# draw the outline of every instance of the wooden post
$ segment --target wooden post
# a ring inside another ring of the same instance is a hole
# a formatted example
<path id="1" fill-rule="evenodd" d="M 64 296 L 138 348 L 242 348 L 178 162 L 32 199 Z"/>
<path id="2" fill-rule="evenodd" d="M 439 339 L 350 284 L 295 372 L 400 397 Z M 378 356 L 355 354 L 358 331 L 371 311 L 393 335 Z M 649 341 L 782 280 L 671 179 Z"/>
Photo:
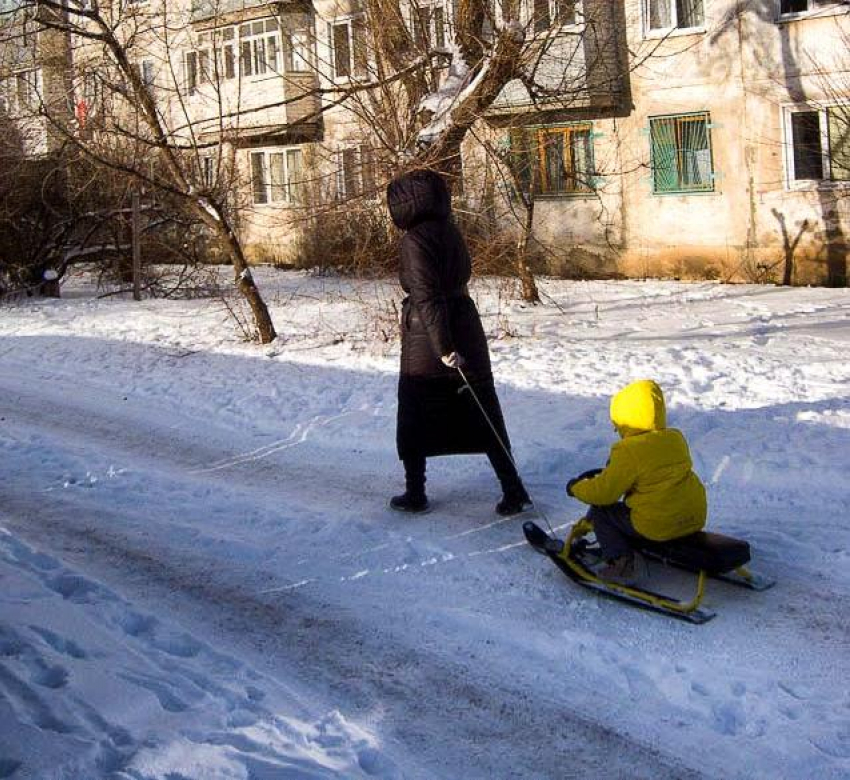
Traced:
<path id="1" fill-rule="evenodd" d="M 132 195 L 132 252 L 133 294 L 134 301 L 141 301 L 141 262 L 140 239 L 140 199 L 138 191 L 134 191 Z"/>

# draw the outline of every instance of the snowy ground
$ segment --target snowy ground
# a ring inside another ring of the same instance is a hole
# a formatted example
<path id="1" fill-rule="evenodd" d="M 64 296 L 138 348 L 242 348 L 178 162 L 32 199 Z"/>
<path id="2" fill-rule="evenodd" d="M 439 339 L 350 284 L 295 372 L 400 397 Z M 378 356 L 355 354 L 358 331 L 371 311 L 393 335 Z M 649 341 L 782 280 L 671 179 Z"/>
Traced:
<path id="1" fill-rule="evenodd" d="M 579 517 L 580 506 L 562 493 L 566 479 L 603 461 L 612 438 L 606 404 L 611 393 L 632 379 L 653 376 L 667 391 L 670 423 L 685 430 L 710 495 L 711 527 L 750 540 L 756 568 L 779 582 L 761 595 L 712 582 L 706 599 L 719 617 L 694 627 L 601 599 L 573 585 L 522 542 L 519 519 L 500 520 L 492 513 L 498 489 L 483 457 L 436 460 L 428 475 L 434 512 L 410 519 L 389 513 L 385 499 L 402 484 L 394 450 L 396 344 L 392 312 L 397 288 L 267 272 L 259 277 L 282 337 L 270 348 L 243 344 L 217 302 L 96 300 L 83 284 L 67 285 L 61 301 L 24 301 L 0 310 L 0 777 L 89 779 L 304 778 L 850 778 L 850 492 L 850 296 L 849 291 L 671 283 L 544 283 L 545 305 L 533 309 L 505 303 L 495 282 L 474 287 L 492 342 L 497 382 L 520 465 L 535 499 L 558 528 Z M 653 570 L 671 588 L 685 588 L 686 580 Z"/>

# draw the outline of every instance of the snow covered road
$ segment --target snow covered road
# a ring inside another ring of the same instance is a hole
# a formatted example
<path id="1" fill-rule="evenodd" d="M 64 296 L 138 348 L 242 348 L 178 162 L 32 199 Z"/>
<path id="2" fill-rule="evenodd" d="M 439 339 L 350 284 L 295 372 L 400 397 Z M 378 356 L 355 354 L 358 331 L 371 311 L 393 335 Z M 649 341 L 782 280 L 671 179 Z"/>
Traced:
<path id="1" fill-rule="evenodd" d="M 236 344 L 211 344 L 202 303 L 148 303 L 128 318 L 126 302 L 62 301 L 53 309 L 37 304 L 0 312 L 0 528 L 0 777 L 228 778 L 351 777 L 470 778 L 500 777 L 850 778 L 850 534 L 846 480 L 850 446 L 846 348 L 850 335 L 845 291 L 806 291 L 766 301 L 763 288 L 672 285 L 598 285 L 607 315 L 600 324 L 576 304 L 569 284 L 550 283 L 575 320 L 554 312 L 512 312 L 524 338 L 496 343 L 494 351 L 509 423 L 533 493 L 559 526 L 573 520 L 579 507 L 561 494 L 564 480 L 604 455 L 608 445 L 607 394 L 619 384 L 652 371 L 670 392 L 674 424 L 686 430 L 711 493 L 712 516 L 721 529 L 751 539 L 759 568 L 781 581 L 767 594 L 753 594 L 714 583 L 708 597 L 720 616 L 705 627 L 686 626 L 581 593 L 522 543 L 518 520 L 500 521 L 491 512 L 497 490 L 482 458 L 445 459 L 431 469 L 432 514 L 403 519 L 384 508 L 399 479 L 394 450 L 394 353 L 308 344 L 313 311 L 285 312 L 298 339 L 265 353 Z M 120 320 L 125 330 L 109 340 L 103 334 Z M 288 274 L 285 284 L 310 285 L 303 277 Z"/>

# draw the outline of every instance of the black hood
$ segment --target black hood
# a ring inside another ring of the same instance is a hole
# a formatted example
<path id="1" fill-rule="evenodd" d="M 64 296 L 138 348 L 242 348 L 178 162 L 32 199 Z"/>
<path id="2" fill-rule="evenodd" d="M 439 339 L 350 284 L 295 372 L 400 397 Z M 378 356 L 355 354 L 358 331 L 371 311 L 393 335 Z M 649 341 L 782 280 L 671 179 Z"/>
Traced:
<path id="1" fill-rule="evenodd" d="M 418 223 L 428 220 L 447 220 L 451 213 L 451 200 L 447 186 L 442 176 L 434 171 L 426 170 L 415 170 L 400 175 L 389 183 L 387 189 L 387 203 L 390 214 L 396 226 L 403 230 L 408 230 Z"/>

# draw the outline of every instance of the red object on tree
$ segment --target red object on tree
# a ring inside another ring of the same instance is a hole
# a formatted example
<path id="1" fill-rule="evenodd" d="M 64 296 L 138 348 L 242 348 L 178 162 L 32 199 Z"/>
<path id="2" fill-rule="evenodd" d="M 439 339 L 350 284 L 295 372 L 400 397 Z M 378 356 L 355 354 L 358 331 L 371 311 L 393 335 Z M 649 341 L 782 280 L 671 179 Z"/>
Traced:
<path id="1" fill-rule="evenodd" d="M 88 111 L 88 106 L 85 99 L 82 98 L 77 101 L 75 108 L 75 116 L 81 129 L 85 129 Z"/>

